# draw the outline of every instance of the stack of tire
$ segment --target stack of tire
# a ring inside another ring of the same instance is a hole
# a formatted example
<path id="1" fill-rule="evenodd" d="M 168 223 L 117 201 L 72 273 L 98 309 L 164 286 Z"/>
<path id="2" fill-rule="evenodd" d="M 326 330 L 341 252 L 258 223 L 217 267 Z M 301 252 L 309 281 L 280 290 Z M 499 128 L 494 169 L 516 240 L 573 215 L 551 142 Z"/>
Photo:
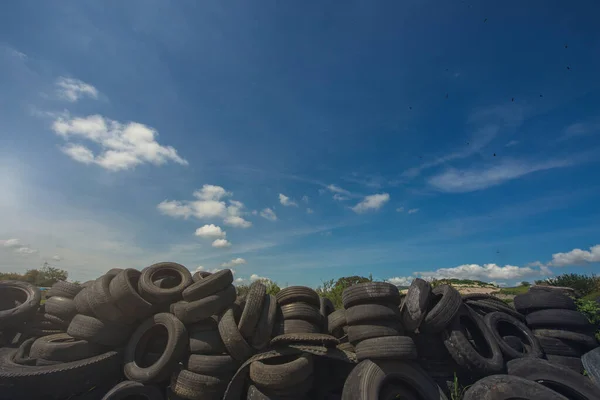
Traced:
<path id="1" fill-rule="evenodd" d="M 594 335 L 596 329 L 589 321 L 586 316 L 576 310 L 576 305 L 573 299 L 557 291 L 538 289 L 533 286 L 527 293 L 519 295 L 514 298 L 515 309 L 526 316 L 526 323 L 531 328 L 548 360 L 554 363 L 562 365 L 579 372 L 583 371 L 581 356 L 588 351 L 598 346 Z"/>
<path id="2" fill-rule="evenodd" d="M 311 288 L 300 286 L 290 286 L 279 291 L 276 296 L 277 301 L 280 308 L 275 334 L 299 334 L 322 333 L 324 326 L 324 319 L 320 311 L 321 305 L 321 300 L 317 293 Z"/>
<path id="3" fill-rule="evenodd" d="M 327 332 L 334 337 L 338 339 L 340 343 L 337 347 L 342 350 L 348 351 L 355 352 L 354 346 L 348 341 L 348 337 L 347 332 L 348 328 L 346 318 L 346 310 L 342 308 L 335 311 L 328 315 L 327 320 Z"/>

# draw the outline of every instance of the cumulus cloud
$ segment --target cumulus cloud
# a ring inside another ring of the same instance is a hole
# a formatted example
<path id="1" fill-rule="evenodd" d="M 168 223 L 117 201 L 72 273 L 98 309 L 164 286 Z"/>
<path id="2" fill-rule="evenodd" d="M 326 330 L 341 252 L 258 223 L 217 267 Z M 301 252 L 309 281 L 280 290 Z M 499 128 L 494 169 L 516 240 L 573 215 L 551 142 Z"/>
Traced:
<path id="1" fill-rule="evenodd" d="M 241 228 L 248 228 L 252 226 L 252 223 L 239 216 L 229 216 L 224 219 L 224 224 L 228 226 L 236 227 Z"/>
<path id="2" fill-rule="evenodd" d="M 398 212 L 403 212 L 404 211 L 404 207 L 399 207 L 395 210 Z"/>
<path id="3" fill-rule="evenodd" d="M 413 214 L 419 212 L 419 208 L 412 208 L 414 209 L 409 209 L 408 212 L 408 214 Z"/>
<path id="4" fill-rule="evenodd" d="M 338 193 L 335 193 L 332 198 L 337 201 L 345 201 L 349 199 L 349 197 L 342 195 Z"/>
<path id="5" fill-rule="evenodd" d="M 2 242 L 3 246 L 9 248 L 19 248 L 23 246 L 19 239 L 13 238 L 14 239 L 10 239 L 4 240 Z"/>
<path id="6" fill-rule="evenodd" d="M 227 233 L 220 228 L 220 227 L 213 224 L 208 225 L 208 224 L 196 229 L 195 234 L 198 237 L 214 239 L 217 238 L 225 238 Z"/>
<path id="7" fill-rule="evenodd" d="M 63 148 L 63 152 L 76 161 L 86 164 L 95 164 L 111 171 L 127 170 L 141 164 L 147 163 L 155 165 L 162 165 L 170 161 L 183 165 L 188 165 L 187 161 L 179 156 L 174 147 L 161 145 L 156 141 L 157 131 L 143 124 L 136 122 L 121 123 L 104 117 L 100 115 L 91 115 L 83 118 L 63 116 L 56 119 L 52 125 L 53 131 L 68 142 Z M 73 140 L 85 140 L 101 145 L 101 151 L 95 155 L 90 149 L 82 144 L 73 142 Z"/>
<path id="8" fill-rule="evenodd" d="M 451 268 L 441 268 L 434 271 L 416 272 L 415 275 L 428 279 L 445 279 L 456 278 L 461 279 L 496 280 L 512 280 L 530 276 L 542 275 L 542 271 L 528 267 L 521 267 L 509 265 L 502 266 L 492 263 L 480 265 L 476 264 L 466 264 Z"/>
<path id="9" fill-rule="evenodd" d="M 75 102 L 83 97 L 89 97 L 97 100 L 98 94 L 97 89 L 93 86 L 80 80 L 71 78 L 61 77 L 56 81 L 57 89 L 57 93 L 59 97 L 66 100 L 71 102 Z"/>
<path id="10" fill-rule="evenodd" d="M 60 256 L 56 255 L 55 255 L 50 258 L 54 261 L 59 262 L 63 259 Z"/>
<path id="11" fill-rule="evenodd" d="M 232 193 L 225 190 L 223 187 L 209 184 L 204 184 L 201 189 L 194 191 L 193 196 L 199 199 L 204 200 L 211 200 L 216 201 L 220 200 L 224 197 L 232 196 Z"/>
<path id="12" fill-rule="evenodd" d="M 297 203 L 292 200 L 287 196 L 283 195 L 285 194 L 280 193 L 279 195 L 279 199 L 280 203 L 284 206 L 293 206 L 297 207 L 298 205 Z"/>
<path id="13" fill-rule="evenodd" d="M 202 271 L 211 273 L 215 273 L 222 270 L 222 268 L 220 268 L 208 269 L 203 266 L 198 266 L 195 272 L 200 272 Z M 234 269 L 230 269 L 230 270 L 234 276 L 235 275 L 235 271 Z"/>
<path id="14" fill-rule="evenodd" d="M 13 239 L 0 240 L 2 246 L 15 252 L 24 255 L 29 255 L 37 253 L 39 251 L 36 249 L 34 249 L 24 244 L 18 239 L 12 238 Z"/>
<path id="15" fill-rule="evenodd" d="M 224 239 L 217 239 L 212 242 L 212 247 L 219 248 L 226 248 L 231 247 L 231 244 L 228 240 Z"/>
<path id="16" fill-rule="evenodd" d="M 271 221 L 276 221 L 277 219 L 277 217 L 275 213 L 272 209 L 268 208 L 264 208 L 260 213 L 260 214 L 262 217 Z"/>
<path id="17" fill-rule="evenodd" d="M 367 196 L 360 202 L 353 207 L 352 206 L 352 210 L 357 213 L 363 213 L 368 211 L 380 209 L 383 205 L 389 201 L 390 197 L 389 193 L 382 193 L 380 194 L 376 194 Z"/>
<path id="18" fill-rule="evenodd" d="M 565 253 L 556 253 L 552 255 L 552 261 L 548 264 L 550 265 L 558 267 L 582 265 L 600 262 L 600 245 L 596 245 L 591 247 L 590 247 L 589 251 L 580 249 L 577 248 Z"/>
<path id="19" fill-rule="evenodd" d="M 262 280 L 268 280 L 270 279 L 266 277 L 262 277 L 256 274 L 252 274 L 250 277 L 250 281 L 255 282 L 253 281 Z"/>
<path id="20" fill-rule="evenodd" d="M 310 208 L 307 208 L 306 211 L 308 214 L 313 214 L 314 212 L 314 210 Z"/>
<path id="21" fill-rule="evenodd" d="M 241 258 L 236 258 L 221 264 L 221 266 L 226 268 L 231 267 L 238 265 L 242 265 L 247 263 L 247 261 L 245 259 Z"/>
<path id="22" fill-rule="evenodd" d="M 17 249 L 16 248 L 15 252 L 18 253 L 27 255 L 37 253 L 38 251 L 37 249 L 33 249 L 28 247 L 21 247 Z"/>
<path id="23" fill-rule="evenodd" d="M 392 277 L 394 278 L 390 278 L 386 281 L 396 286 L 410 286 L 410 285 L 414 279 L 414 277 Z"/>

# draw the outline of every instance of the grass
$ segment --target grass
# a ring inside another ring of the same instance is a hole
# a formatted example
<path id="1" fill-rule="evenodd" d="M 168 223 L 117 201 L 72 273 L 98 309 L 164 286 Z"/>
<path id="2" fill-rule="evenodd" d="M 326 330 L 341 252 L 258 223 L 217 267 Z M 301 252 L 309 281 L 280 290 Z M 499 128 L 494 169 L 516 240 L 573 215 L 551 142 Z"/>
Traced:
<path id="1" fill-rule="evenodd" d="M 495 293 L 510 295 L 517 295 L 526 293 L 529 289 L 531 287 L 527 286 L 519 286 L 515 287 L 502 288 L 497 292 Z"/>
<path id="2" fill-rule="evenodd" d="M 594 301 L 599 298 L 600 298 L 600 290 L 598 291 L 594 291 L 590 293 L 583 297 L 582 298 L 583 300 L 587 300 Z"/>
<path id="3" fill-rule="evenodd" d="M 460 400 L 463 398 L 464 394 L 466 391 L 470 386 L 471 385 L 463 387 L 459 382 L 457 375 L 454 372 L 454 378 L 452 387 L 450 395 L 451 395 L 451 400 Z"/>

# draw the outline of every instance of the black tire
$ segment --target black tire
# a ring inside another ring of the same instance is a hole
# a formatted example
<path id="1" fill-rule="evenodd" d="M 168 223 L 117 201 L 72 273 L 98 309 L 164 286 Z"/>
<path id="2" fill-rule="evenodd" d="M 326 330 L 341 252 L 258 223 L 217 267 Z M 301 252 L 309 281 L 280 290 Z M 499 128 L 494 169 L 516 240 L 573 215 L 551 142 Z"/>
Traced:
<path id="1" fill-rule="evenodd" d="M 195 282 L 197 282 L 211 275 L 211 273 L 206 271 L 197 271 L 199 272 L 195 272 L 192 276 L 192 280 Z"/>
<path id="2" fill-rule="evenodd" d="M 161 382 L 168 378 L 175 368 L 187 349 L 187 332 L 183 323 L 174 316 L 166 313 L 160 313 L 151 317 L 142 323 L 135 331 L 129 340 L 125 349 L 124 365 L 124 372 L 128 379 L 137 381 L 142 383 Z M 164 334 L 166 330 L 167 342 L 161 357 L 154 363 L 150 365 L 144 365 L 140 360 L 140 356 L 146 352 L 148 344 L 155 334 Z"/>
<path id="3" fill-rule="evenodd" d="M 347 342 L 343 343 L 341 343 L 338 345 L 336 347 L 341 350 L 355 353 L 355 348 L 351 343 Z"/>
<path id="4" fill-rule="evenodd" d="M 57 281 L 48 291 L 45 298 L 50 298 L 54 296 L 58 296 L 73 299 L 83 288 L 81 285 L 74 283 L 63 281 Z"/>
<path id="5" fill-rule="evenodd" d="M 221 338 L 230 355 L 235 359 L 241 362 L 245 361 L 253 355 L 254 351 L 241 334 L 238 329 L 236 321 L 235 321 L 233 308 L 230 307 L 222 316 L 218 324 L 218 327 Z"/>
<path id="6" fill-rule="evenodd" d="M 379 303 L 388 303 L 395 304 L 396 306 L 400 304 L 400 295 L 397 287 L 387 282 L 366 282 L 351 286 L 345 289 L 342 294 L 342 300 L 345 309 L 358 304 Z"/>
<path id="7" fill-rule="evenodd" d="M 22 400 L 39 398 L 41 389 L 45 394 L 50 394 L 55 398 L 69 398 L 75 393 L 81 393 L 95 386 L 100 386 L 105 383 L 117 381 L 122 374 L 122 355 L 118 352 L 112 351 L 93 357 L 77 361 L 49 366 L 24 366 L 16 364 L 12 361 L 16 349 L 5 348 L 0 350 L 0 399 Z"/>
<path id="8" fill-rule="evenodd" d="M 274 337 L 271 341 L 271 346 L 284 345 L 294 344 L 317 345 L 323 347 L 334 347 L 339 344 L 339 340 L 332 336 L 327 334 L 317 333 L 304 333 L 300 334 L 294 333 L 289 334 L 284 334 Z"/>
<path id="9" fill-rule="evenodd" d="M 72 299 L 59 296 L 54 296 L 46 300 L 45 305 L 45 310 L 46 314 L 49 314 L 59 318 L 64 321 L 68 324 L 77 313 L 77 311 L 74 300 Z"/>
<path id="10" fill-rule="evenodd" d="M 210 274 L 202 279 L 198 280 L 183 290 L 182 294 L 183 300 L 190 302 L 204 298 L 214 294 L 223 290 L 233 283 L 233 275 L 230 269 L 224 269 L 212 274 Z"/>
<path id="11" fill-rule="evenodd" d="M 246 305 L 245 305 L 238 323 L 238 327 L 239 331 L 245 339 L 249 340 L 252 336 L 262 312 L 262 309 L 266 293 L 266 287 L 261 281 L 255 281 L 250 286 L 246 299 Z"/>
<path id="12" fill-rule="evenodd" d="M 283 322 L 284 331 L 283 329 L 284 334 L 293 333 L 320 333 L 321 329 L 319 325 L 313 323 L 308 321 L 297 319 L 288 319 Z"/>
<path id="13" fill-rule="evenodd" d="M 420 331 L 428 333 L 437 333 L 443 331 L 456 317 L 463 303 L 459 292 L 450 285 L 440 285 L 433 289 L 430 298 L 430 302 L 428 307 L 428 311 L 420 326 Z"/>
<path id="14" fill-rule="evenodd" d="M 119 308 L 115 304 L 109 290 L 110 282 L 116 277 L 112 275 L 103 275 L 95 281 L 91 287 L 87 289 L 87 293 L 89 305 L 95 316 L 102 321 L 113 322 L 125 322 L 127 319 Z"/>
<path id="15" fill-rule="evenodd" d="M 80 284 L 80 285 L 82 288 L 82 290 L 90 286 L 94 283 L 94 280 L 89 280 L 87 281 L 86 281 Z"/>
<path id="16" fill-rule="evenodd" d="M 320 300 L 318 294 L 312 289 L 307 287 L 301 286 L 290 286 L 279 291 L 276 296 L 278 302 L 281 306 L 292 303 L 297 302 L 303 302 L 312 305 L 316 307 L 320 307 Z"/>
<path id="17" fill-rule="evenodd" d="M 565 397 L 537 383 L 517 376 L 505 375 L 493 375 L 484 378 L 473 384 L 465 393 L 462 400 L 508 400 L 515 399 L 538 400 L 567 400 Z"/>
<path id="18" fill-rule="evenodd" d="M 94 343 L 107 346 L 118 346 L 126 342 L 131 331 L 131 327 L 128 325 L 104 322 L 96 318 L 79 314 L 72 319 L 66 332 L 72 337 Z"/>
<path id="19" fill-rule="evenodd" d="M 329 298 L 325 297 L 320 297 L 320 307 L 319 309 L 321 314 L 325 321 L 327 319 L 328 315 L 329 315 L 335 311 L 335 307 L 333 303 Z"/>
<path id="20" fill-rule="evenodd" d="M 500 312 L 494 312 L 484 316 L 484 321 L 489 328 L 493 337 L 498 344 L 506 361 L 516 358 L 527 357 L 533 357 L 540 358 L 544 355 L 542 349 L 537 339 L 527 326 L 515 318 L 507 314 Z M 516 335 L 524 345 L 522 351 L 517 351 L 505 341 L 503 340 L 503 336 Z"/>
<path id="21" fill-rule="evenodd" d="M 362 304 L 360 305 L 353 306 L 346 309 L 346 321 L 349 326 L 356 325 L 367 324 L 371 321 L 388 321 L 388 320 L 400 322 L 400 311 L 398 307 L 394 305 L 370 304 Z"/>
<path id="22" fill-rule="evenodd" d="M 412 338 L 405 336 L 387 336 L 368 339 L 362 341 L 356 345 L 356 355 L 359 362 L 366 359 L 381 360 L 417 360 L 417 349 Z"/>
<path id="23" fill-rule="evenodd" d="M 142 271 L 138 284 L 138 291 L 145 299 L 154 304 L 166 303 L 170 303 L 178 301 L 182 299 L 182 291 L 192 283 L 192 279 L 190 271 L 182 265 L 171 262 L 163 262 L 149 266 Z M 172 276 L 178 279 L 178 284 L 171 288 L 161 288 L 155 285 L 154 281 L 160 278 L 168 277 Z"/>
<path id="24" fill-rule="evenodd" d="M 498 299 L 494 300 L 493 301 L 491 296 L 489 299 L 473 300 L 465 300 L 464 303 L 475 309 L 483 314 L 494 312 L 502 312 L 507 314 L 525 323 L 525 316 L 521 314 L 517 311 L 505 303 Z"/>
<path id="25" fill-rule="evenodd" d="M 228 355 L 196 355 L 192 354 L 189 357 L 185 366 L 187 370 L 199 374 L 213 376 L 226 380 L 230 380 L 237 370 L 240 364 L 240 363 Z"/>
<path id="26" fill-rule="evenodd" d="M 328 317 L 327 328 L 329 333 L 338 338 L 344 335 L 342 328 L 347 325 L 346 318 L 346 309 L 340 309 L 331 313 Z"/>
<path id="27" fill-rule="evenodd" d="M 255 361 L 250 364 L 249 375 L 253 383 L 260 387 L 272 389 L 285 389 L 290 386 L 298 384 L 309 378 L 312 374 L 314 369 L 312 355 L 304 353 L 297 356 L 292 356 L 276 357 L 261 361 Z"/>
<path id="28" fill-rule="evenodd" d="M 594 326 L 589 321 L 585 315 L 577 311 L 560 309 L 548 309 L 544 310 L 536 311 L 527 315 L 526 320 L 528 325 L 533 328 L 554 328 L 581 331 L 595 331 Z"/>
<path id="29" fill-rule="evenodd" d="M 581 357 L 581 360 L 585 370 L 592 381 L 600 388 L 600 348 L 597 348 L 588 352 Z"/>
<path id="30" fill-rule="evenodd" d="M 348 327 L 348 341 L 356 346 L 359 343 L 364 340 L 374 338 L 381 337 L 402 335 L 403 333 L 400 322 L 395 321 L 382 321 L 384 322 L 374 323 L 367 325 L 356 325 Z"/>
<path id="31" fill-rule="evenodd" d="M 47 314 L 44 314 L 44 318 L 48 321 L 49 321 L 60 329 L 67 329 L 70 323 L 70 321 L 66 320 L 64 320 L 56 316 L 49 314 L 45 313 Z"/>
<path id="32" fill-rule="evenodd" d="M 189 346 L 191 354 L 196 354 L 215 355 L 222 354 L 227 351 L 218 330 L 217 324 L 214 320 L 210 319 L 206 321 L 213 321 L 214 323 L 214 328 L 209 328 L 203 324 L 205 321 L 201 324 L 196 324 L 189 326 L 188 330 L 189 334 Z"/>
<path id="33" fill-rule="evenodd" d="M 535 311 L 547 309 L 559 309 L 576 310 L 575 302 L 570 298 L 560 293 L 541 291 L 531 291 L 514 297 L 514 303 L 515 309 L 520 313 L 526 315 Z"/>
<path id="34" fill-rule="evenodd" d="M 443 332 L 444 343 L 448 351 L 457 364 L 474 374 L 483 376 L 501 372 L 504 366 L 503 358 L 501 350 L 492 333 L 482 318 L 466 306 L 463 306 L 456 317 L 448 328 Z M 473 345 L 467 336 L 469 334 L 474 343 Z"/>
<path id="35" fill-rule="evenodd" d="M 506 335 L 508 336 L 503 336 L 502 339 L 509 347 L 520 353 L 522 353 L 526 352 L 526 349 L 521 339 L 517 336 L 511 335 Z M 499 343 L 500 345 L 500 341 L 498 341 Z"/>
<path id="36" fill-rule="evenodd" d="M 88 297 L 88 293 L 92 290 L 91 287 L 86 287 L 75 296 L 74 301 L 75 306 L 78 314 L 90 316 L 95 316 L 91 307 L 89 303 Z"/>
<path id="37" fill-rule="evenodd" d="M 0 299 L 2 299 L 2 306 L 0 309 L 0 330 L 4 330 L 5 328 L 19 325 L 33 318 L 38 309 L 41 298 L 41 292 L 38 288 L 26 282 L 14 281 L 0 281 Z"/>
<path id="38" fill-rule="evenodd" d="M 64 333 L 40 337 L 31 345 L 30 354 L 30 358 L 44 359 L 52 361 L 65 362 L 70 362 L 92 357 L 103 353 L 106 349 L 101 346 L 82 340 L 75 339 Z"/>
<path id="39" fill-rule="evenodd" d="M 142 298 L 137 291 L 138 284 L 141 272 L 135 269 L 125 269 L 118 274 L 110 281 L 109 288 L 109 293 L 117 308 L 122 312 L 125 317 L 141 320 L 146 318 L 152 313 L 153 307 L 151 303 Z"/>
<path id="40" fill-rule="evenodd" d="M 453 361 L 445 345 L 441 334 L 414 334 L 412 337 L 416 345 L 418 354 L 420 359 L 425 359 L 433 361 L 444 361 L 451 360 Z"/>
<path id="41" fill-rule="evenodd" d="M 265 298 L 262 311 L 254 333 L 251 340 L 251 344 L 256 350 L 261 350 L 268 346 L 271 338 L 276 317 L 278 304 L 275 295 L 266 295 Z"/>
<path id="42" fill-rule="evenodd" d="M 583 365 L 580 357 L 567 357 L 561 356 L 547 355 L 546 358 L 550 363 L 564 367 L 572 370 L 579 374 L 583 374 Z"/>
<path id="43" fill-rule="evenodd" d="M 420 400 L 439 400 L 446 399 L 437 384 L 416 364 L 397 361 L 381 360 L 377 361 L 365 360 L 357 365 L 351 372 L 346 380 L 344 385 L 341 400 L 367 400 L 378 399 L 384 382 L 400 381 L 406 384 L 406 387 L 411 389 L 418 394 Z"/>
<path id="44" fill-rule="evenodd" d="M 536 336 L 541 346 L 542 349 L 546 355 L 554 355 L 570 357 L 580 357 L 585 351 L 582 345 L 568 340 L 542 336 Z"/>
<path id="45" fill-rule="evenodd" d="M 215 377 L 205 375 L 197 374 L 187 370 L 181 370 L 174 373 L 171 380 L 171 391 L 181 398 L 192 400 L 198 399 L 207 400 L 219 400 L 222 398 L 227 386 L 227 382 Z"/>
<path id="46" fill-rule="evenodd" d="M 396 384 L 394 383 L 388 383 L 383 385 L 379 396 L 379 400 L 394 400 L 398 399 L 411 400 L 419 400 L 418 395 L 411 389 L 407 387 L 401 383 Z"/>
<path id="47" fill-rule="evenodd" d="M 305 303 L 295 302 L 297 303 L 292 303 L 281 306 L 282 315 L 285 320 L 302 320 L 307 321 L 320 326 L 322 323 L 322 316 L 319 310 L 314 306 Z"/>
<path id="48" fill-rule="evenodd" d="M 416 277 L 409 287 L 401 308 L 401 320 L 405 329 L 410 332 L 414 332 L 420 325 L 427 313 L 429 303 L 432 289 L 430 284 L 422 279 Z"/>
<path id="49" fill-rule="evenodd" d="M 204 298 L 191 302 L 182 301 L 172 304 L 170 308 L 171 312 L 185 324 L 190 324 L 209 318 L 213 315 L 221 314 L 226 308 L 233 304 L 236 298 L 236 290 L 233 285 L 229 285 L 226 289 Z"/>
<path id="50" fill-rule="evenodd" d="M 557 365 L 545 360 L 537 359 L 520 359 L 511 361 L 507 365 L 508 374 L 518 376 L 529 380 L 538 382 L 569 399 L 583 399 L 596 400 L 600 399 L 600 390 L 590 380 L 579 373 L 561 365 Z"/>
<path id="51" fill-rule="evenodd" d="M 111 389 L 103 396 L 101 400 L 126 400 L 134 398 L 142 398 L 146 400 L 164 400 L 164 397 L 160 390 L 157 386 L 147 385 L 138 382 L 130 381 L 122 381 Z"/>
<path id="52" fill-rule="evenodd" d="M 533 332 L 536 336 L 542 336 L 554 338 L 567 340 L 577 344 L 581 346 L 585 350 L 594 348 L 598 347 L 598 343 L 593 335 L 586 334 L 564 330 L 552 329 L 534 329 Z"/>

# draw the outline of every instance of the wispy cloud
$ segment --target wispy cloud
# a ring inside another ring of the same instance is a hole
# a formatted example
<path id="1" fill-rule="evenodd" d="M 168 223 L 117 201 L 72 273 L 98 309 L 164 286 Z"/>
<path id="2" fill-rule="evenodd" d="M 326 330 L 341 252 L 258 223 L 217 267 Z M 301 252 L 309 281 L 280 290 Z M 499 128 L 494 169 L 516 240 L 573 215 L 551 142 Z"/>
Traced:
<path id="1" fill-rule="evenodd" d="M 22 243 L 19 239 L 13 238 L 14 239 L 0 240 L 0 244 L 5 248 L 9 249 L 16 253 L 24 255 L 29 255 L 38 253 L 38 250 L 30 247 Z"/>
<path id="2" fill-rule="evenodd" d="M 270 208 L 265 208 L 260 212 L 260 216 L 261 216 L 266 219 L 271 221 L 275 221 L 277 220 L 277 216 L 274 211 Z"/>
<path id="3" fill-rule="evenodd" d="M 298 205 L 298 204 L 287 196 L 281 193 L 279 193 L 279 200 L 282 205 L 287 207 L 292 206 L 297 207 Z"/>
<path id="4" fill-rule="evenodd" d="M 84 97 L 89 97 L 95 99 L 99 98 L 97 89 L 93 86 L 80 80 L 72 78 L 61 77 L 56 81 L 57 89 L 57 93 L 59 97 L 70 102 L 75 102 Z"/>
<path id="5" fill-rule="evenodd" d="M 357 213 L 363 213 L 369 211 L 377 210 L 384 206 L 390 199 L 390 195 L 387 193 L 382 193 L 380 194 L 376 194 L 367 196 L 360 202 L 353 207 L 352 206 L 352 210 Z"/>
<path id="6" fill-rule="evenodd" d="M 594 134 L 600 132 L 600 121 L 587 121 L 585 122 L 580 122 L 572 124 L 565 129 L 563 136 L 558 139 L 560 141 L 571 139 L 575 137 L 584 136 Z"/>
<path id="7" fill-rule="evenodd" d="M 414 214 L 418 212 L 419 212 L 419 208 L 412 208 L 414 209 L 409 209 L 408 212 L 408 214 Z"/>
<path id="8" fill-rule="evenodd" d="M 516 145 L 520 143 L 520 142 L 516 140 L 512 140 L 508 142 L 505 146 L 506 147 L 511 147 Z"/>
<path id="9" fill-rule="evenodd" d="M 246 264 L 248 262 L 243 258 L 237 258 L 233 259 L 228 262 L 222 263 L 221 266 L 222 267 L 226 268 L 235 266 L 240 265 Z"/>

